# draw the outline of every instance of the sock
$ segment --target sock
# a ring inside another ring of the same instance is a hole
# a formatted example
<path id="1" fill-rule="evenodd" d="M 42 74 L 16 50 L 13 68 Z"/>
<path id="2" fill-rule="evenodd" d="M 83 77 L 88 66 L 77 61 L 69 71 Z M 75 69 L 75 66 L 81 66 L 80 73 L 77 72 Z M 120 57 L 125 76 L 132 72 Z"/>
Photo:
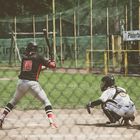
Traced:
<path id="1" fill-rule="evenodd" d="M 45 111 L 47 115 L 49 112 L 52 112 L 52 107 L 53 106 L 49 105 L 45 107 Z"/>
<path id="2" fill-rule="evenodd" d="M 50 123 L 54 123 L 54 120 L 53 120 L 55 117 L 53 113 L 51 112 L 50 111 L 47 115 L 48 118 Z"/>
<path id="3" fill-rule="evenodd" d="M 0 119 L 4 120 L 4 119 L 7 115 L 13 108 L 13 105 L 10 103 L 9 102 L 6 106 Z"/>
<path id="4" fill-rule="evenodd" d="M 52 111 L 52 106 L 49 105 L 45 107 L 45 110 L 50 123 L 53 123 L 53 118 L 55 117 Z"/>

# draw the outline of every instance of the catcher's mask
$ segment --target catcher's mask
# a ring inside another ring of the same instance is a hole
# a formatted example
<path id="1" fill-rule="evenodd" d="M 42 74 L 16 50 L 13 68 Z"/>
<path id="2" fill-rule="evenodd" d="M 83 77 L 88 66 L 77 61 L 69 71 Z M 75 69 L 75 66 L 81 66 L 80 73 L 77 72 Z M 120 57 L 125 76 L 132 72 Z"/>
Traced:
<path id="1" fill-rule="evenodd" d="M 113 75 L 108 75 L 104 76 L 101 80 L 101 84 L 100 85 L 101 91 L 105 91 L 107 88 L 112 86 L 115 85 L 115 80 Z"/>
<path id="2" fill-rule="evenodd" d="M 28 43 L 26 50 L 28 52 L 36 52 L 38 47 L 36 43 L 35 42 L 32 42 Z"/>

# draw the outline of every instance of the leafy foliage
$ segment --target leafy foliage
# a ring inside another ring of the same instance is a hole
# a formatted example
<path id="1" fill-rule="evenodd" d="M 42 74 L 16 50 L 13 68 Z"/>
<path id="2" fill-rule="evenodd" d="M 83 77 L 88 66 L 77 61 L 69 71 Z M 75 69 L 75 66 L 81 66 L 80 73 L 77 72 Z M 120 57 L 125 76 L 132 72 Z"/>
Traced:
<path id="1" fill-rule="evenodd" d="M 35 14 L 33 15 L 47 14 L 52 12 L 52 0 L 5 0 L 0 0 L 0 17 L 11 16 L 31 15 Z M 58 12 L 64 11 L 70 9 L 74 9 L 72 8 L 77 7 L 83 5 L 89 5 L 90 1 L 90 0 L 87 1 L 83 0 L 55 0 L 55 5 L 57 13 Z M 99 0 L 93 0 L 93 6 L 96 8 L 100 7 L 98 8 L 102 9 L 101 8 L 114 6 L 123 5 L 127 3 L 127 0 Z M 134 0 L 136 1 L 138 0 Z"/>

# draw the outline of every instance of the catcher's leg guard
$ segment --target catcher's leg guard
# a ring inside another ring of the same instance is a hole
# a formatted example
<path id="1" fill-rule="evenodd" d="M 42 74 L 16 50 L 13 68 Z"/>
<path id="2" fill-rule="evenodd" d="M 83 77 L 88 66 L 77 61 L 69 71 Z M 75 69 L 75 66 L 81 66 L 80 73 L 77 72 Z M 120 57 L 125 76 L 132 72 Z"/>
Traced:
<path id="1" fill-rule="evenodd" d="M 114 112 L 109 110 L 105 108 L 105 104 L 103 104 L 102 107 L 103 111 L 111 123 L 115 123 L 116 121 L 120 121 L 118 120 L 122 117 L 120 116 Z"/>

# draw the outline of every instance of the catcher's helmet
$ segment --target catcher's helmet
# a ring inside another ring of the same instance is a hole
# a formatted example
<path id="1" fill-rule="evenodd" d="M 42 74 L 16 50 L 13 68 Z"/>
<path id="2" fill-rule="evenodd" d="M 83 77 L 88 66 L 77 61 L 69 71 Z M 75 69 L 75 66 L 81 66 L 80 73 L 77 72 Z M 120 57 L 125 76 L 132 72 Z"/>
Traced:
<path id="1" fill-rule="evenodd" d="M 28 43 L 26 50 L 28 52 L 36 52 L 37 51 L 37 47 L 38 47 L 36 43 L 35 42 L 32 42 Z"/>
<path id="2" fill-rule="evenodd" d="M 101 80 L 101 86 L 100 84 L 101 91 L 105 91 L 107 88 L 112 86 L 115 85 L 115 79 L 113 75 L 108 75 L 104 76 Z"/>

